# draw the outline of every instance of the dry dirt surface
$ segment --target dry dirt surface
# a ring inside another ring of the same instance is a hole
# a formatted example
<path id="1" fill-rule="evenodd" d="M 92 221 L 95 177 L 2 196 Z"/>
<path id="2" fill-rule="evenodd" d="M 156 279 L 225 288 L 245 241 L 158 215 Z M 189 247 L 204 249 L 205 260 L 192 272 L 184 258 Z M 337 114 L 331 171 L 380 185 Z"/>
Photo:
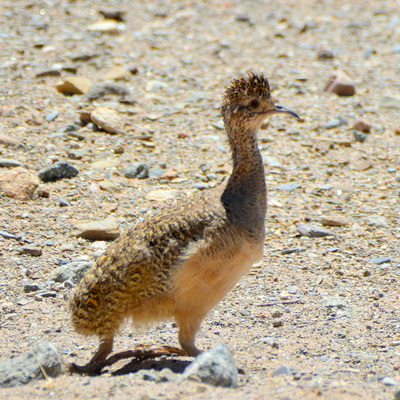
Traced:
<path id="1" fill-rule="evenodd" d="M 268 75 L 276 102 L 299 113 L 302 121 L 276 116 L 259 132 L 260 146 L 265 162 L 269 199 L 264 257 L 204 321 L 196 343 L 204 350 L 221 342 L 228 344 L 241 371 L 238 389 L 222 389 L 195 382 L 157 383 L 144 380 L 142 372 L 111 374 L 130 363 L 126 359 L 99 377 L 67 375 L 0 391 L 1 399 L 393 399 L 400 388 L 400 255 L 400 122 L 400 3 L 393 0 L 305 0 L 111 1 L 107 2 L 2 0 L 0 6 L 0 140 L 1 176 L 18 164 L 37 177 L 40 170 L 58 161 L 67 161 L 79 170 L 77 177 L 39 184 L 31 200 L 19 200 L 0 194 L 0 357 L 4 359 L 25 353 L 36 341 L 47 340 L 62 347 L 66 362 L 86 363 L 97 345 L 96 338 L 83 338 L 72 331 L 66 306 L 72 285 L 53 282 L 53 271 L 64 263 L 79 259 L 94 260 L 108 244 L 75 237 L 76 225 L 115 216 L 121 230 L 172 202 L 221 184 L 230 174 L 230 154 L 219 113 L 221 94 L 231 79 L 253 70 Z M 177 345 L 177 329 L 168 321 L 145 331 L 126 326 L 116 340 L 116 350 L 128 349 L 138 344 Z M 91 84 L 116 81 L 130 94 L 100 93 L 97 99 L 84 94 L 67 96 L 57 90 L 57 84 L 78 76 L 81 93 Z M 323 90 L 336 67 L 346 72 L 355 84 L 356 94 L 345 98 Z M 97 111 L 114 130 L 113 134 L 78 123 L 98 106 L 106 107 Z M 335 236 L 315 237 L 301 236 L 295 227 L 301 221 L 331 230 Z M 126 178 L 125 169 L 135 162 L 149 166 L 150 178 Z M 184 367 L 190 358 L 173 358 L 146 364 L 151 369 L 165 362 L 171 369 Z M 121 20 L 93 27 L 106 20 L 100 11 L 122 10 Z M 288 374 L 273 374 L 281 366 Z"/>

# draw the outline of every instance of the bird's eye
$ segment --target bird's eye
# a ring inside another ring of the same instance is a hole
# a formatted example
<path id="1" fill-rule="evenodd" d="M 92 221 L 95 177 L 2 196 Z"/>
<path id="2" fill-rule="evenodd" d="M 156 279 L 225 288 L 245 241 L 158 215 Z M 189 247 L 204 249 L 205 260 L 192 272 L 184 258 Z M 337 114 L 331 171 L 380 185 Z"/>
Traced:
<path id="1" fill-rule="evenodd" d="M 251 108 L 255 109 L 259 107 L 260 103 L 258 100 L 255 99 L 251 101 L 249 105 L 250 105 Z"/>

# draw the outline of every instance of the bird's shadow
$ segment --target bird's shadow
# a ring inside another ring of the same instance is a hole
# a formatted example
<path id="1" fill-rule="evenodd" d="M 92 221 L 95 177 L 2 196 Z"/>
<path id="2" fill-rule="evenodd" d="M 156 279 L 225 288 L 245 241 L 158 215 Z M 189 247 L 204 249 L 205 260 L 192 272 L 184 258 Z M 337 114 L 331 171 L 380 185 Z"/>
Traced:
<path id="1" fill-rule="evenodd" d="M 153 369 L 158 371 L 164 368 L 168 368 L 176 373 L 181 373 L 192 361 L 182 360 L 170 356 L 183 356 L 187 355 L 183 350 L 165 346 L 160 348 L 150 349 L 144 345 L 134 350 L 130 350 L 114 354 L 107 359 L 96 362 L 90 362 L 84 366 L 80 366 L 73 363 L 68 366 L 69 373 L 85 375 L 100 375 L 104 372 L 104 369 L 113 365 L 123 359 L 132 358 L 126 365 L 112 372 L 111 375 L 122 375 L 130 373 L 134 373 L 139 370 L 148 369 Z"/>
<path id="2" fill-rule="evenodd" d="M 111 375 L 115 376 L 128 374 L 137 372 L 140 370 L 152 370 L 160 371 L 165 368 L 169 368 L 173 373 L 181 374 L 190 363 L 191 365 L 191 361 L 185 360 L 181 360 L 174 358 L 165 358 L 157 360 L 153 359 L 141 360 L 132 360 L 127 364 L 122 367 L 111 373 Z"/>

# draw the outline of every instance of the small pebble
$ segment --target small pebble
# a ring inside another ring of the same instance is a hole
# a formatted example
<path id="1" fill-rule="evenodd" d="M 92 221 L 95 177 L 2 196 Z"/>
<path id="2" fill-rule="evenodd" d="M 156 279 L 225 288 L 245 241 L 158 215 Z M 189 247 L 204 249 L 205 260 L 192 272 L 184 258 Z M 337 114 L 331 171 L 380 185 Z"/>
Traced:
<path id="1" fill-rule="evenodd" d="M 71 77 L 66 79 L 60 83 L 56 87 L 57 91 L 67 96 L 78 94 L 84 94 L 88 92 L 90 87 L 91 87 L 92 83 L 88 78 L 82 77 Z"/>
<path id="2" fill-rule="evenodd" d="M 340 250 L 340 248 L 338 247 L 330 247 L 325 250 L 328 252 L 336 252 Z"/>
<path id="3" fill-rule="evenodd" d="M 369 133 L 370 132 L 372 127 L 370 123 L 360 120 L 353 125 L 353 129 L 354 129 L 361 132 L 365 133 Z"/>
<path id="4" fill-rule="evenodd" d="M 283 326 L 283 321 L 279 319 L 274 320 L 272 322 L 272 326 L 275 327 L 279 327 Z"/>
<path id="5" fill-rule="evenodd" d="M 382 384 L 383 384 L 387 386 L 395 386 L 397 385 L 397 381 L 394 379 L 390 377 L 384 377 L 382 380 Z"/>
<path id="6" fill-rule="evenodd" d="M 272 376 L 279 376 L 286 375 L 288 376 L 292 374 L 292 368 L 286 366 L 282 366 L 276 369 L 272 372 Z"/>
<path id="7" fill-rule="evenodd" d="M 57 296 L 57 292 L 53 291 L 41 291 L 37 293 L 37 296 L 39 296 L 43 298 L 55 297 Z"/>
<path id="8" fill-rule="evenodd" d="M 102 8 L 104 9 L 100 9 L 99 12 L 104 18 L 113 20 L 117 21 L 121 21 L 120 22 L 125 20 L 125 16 L 126 12 L 124 10 L 107 8 Z"/>
<path id="9" fill-rule="evenodd" d="M 359 142 L 363 143 L 367 140 L 368 136 L 367 134 L 359 131 L 353 131 L 353 135 L 355 140 Z"/>
<path id="10" fill-rule="evenodd" d="M 209 184 L 205 182 L 198 182 L 200 183 L 196 183 L 191 186 L 193 188 L 197 188 L 195 189 L 202 190 L 209 189 Z"/>
<path id="11" fill-rule="evenodd" d="M 293 183 L 286 183 L 288 184 L 283 184 L 276 187 L 275 189 L 278 190 L 292 191 L 298 188 L 301 188 L 301 184 Z"/>
<path id="12" fill-rule="evenodd" d="M 16 167 L 21 166 L 21 164 L 18 160 L 12 159 L 0 158 L 0 167 L 12 168 Z"/>
<path id="13" fill-rule="evenodd" d="M 28 254 L 32 256 L 41 256 L 42 254 L 42 249 L 39 247 L 27 245 L 22 247 L 18 250 L 20 254 Z"/>
<path id="14" fill-rule="evenodd" d="M 282 316 L 282 312 L 279 310 L 273 310 L 271 314 L 272 318 L 281 318 Z"/>
<path id="15" fill-rule="evenodd" d="M 36 73 L 36 76 L 37 78 L 51 76 L 56 77 L 61 75 L 61 74 L 60 70 L 52 68 L 52 69 L 43 70 Z"/>
<path id="16" fill-rule="evenodd" d="M 328 129 L 330 129 L 339 127 L 343 125 L 347 125 L 348 123 L 348 122 L 345 118 L 340 115 L 337 116 L 337 117 L 333 119 L 326 123 L 325 127 Z"/>
<path id="17" fill-rule="evenodd" d="M 58 203 L 60 207 L 66 207 L 70 206 L 70 203 L 67 201 L 61 198 L 59 200 L 58 198 Z"/>
<path id="18" fill-rule="evenodd" d="M 45 120 L 49 122 L 53 121 L 58 117 L 59 113 L 58 111 L 55 111 L 50 113 L 45 116 Z"/>
<path id="19" fill-rule="evenodd" d="M 155 382 L 157 380 L 157 376 L 153 373 L 148 371 L 143 374 L 143 380 L 148 381 Z"/>
<path id="20" fill-rule="evenodd" d="M 337 216 L 333 215 L 329 216 L 328 215 L 324 215 L 320 217 L 320 221 L 319 222 L 324 226 L 345 226 L 349 224 L 348 220 L 345 217 L 341 216 Z"/>
<path id="21" fill-rule="evenodd" d="M 8 239 L 13 239 L 17 238 L 16 235 L 12 234 L 9 233 L 4 231 L 0 231 L 0 236 L 1 236 Z"/>
<path id="22" fill-rule="evenodd" d="M 383 108 L 400 109 L 400 96 L 388 94 L 383 97 L 381 101 L 380 106 Z"/>
<path id="23" fill-rule="evenodd" d="M 281 249 L 281 254 L 285 254 L 298 253 L 302 252 L 306 250 L 306 248 L 302 247 L 294 247 L 292 248 L 286 248 L 282 250 Z"/>
<path id="24" fill-rule="evenodd" d="M 238 310 L 239 314 L 241 314 L 243 316 L 250 316 L 251 314 L 252 313 L 248 310 L 244 309 L 240 309 Z"/>
<path id="25" fill-rule="evenodd" d="M 93 101 L 98 99 L 108 94 L 114 94 L 122 96 L 128 96 L 130 93 L 129 89 L 124 85 L 112 82 L 106 82 L 93 85 L 87 93 L 86 96 L 89 101 Z"/>
<path id="26" fill-rule="evenodd" d="M 132 178 L 145 179 L 149 177 L 149 168 L 146 164 L 142 163 L 136 163 L 127 167 L 124 172 L 124 176 L 127 178 Z"/>
<path id="27" fill-rule="evenodd" d="M 296 226 L 297 230 L 301 235 L 306 236 L 312 238 L 329 236 L 333 236 L 336 237 L 336 234 L 322 227 L 316 225 L 303 223 L 297 223 Z"/>
<path id="28" fill-rule="evenodd" d="M 179 375 L 174 373 L 171 369 L 167 368 L 163 368 L 160 372 L 158 378 L 157 377 L 157 382 L 174 382 L 178 381 L 179 377 Z"/>
<path id="29" fill-rule="evenodd" d="M 86 52 L 82 53 L 71 56 L 71 60 L 75 62 L 85 62 L 97 57 L 101 54 L 99 53 L 91 53 Z"/>
<path id="30" fill-rule="evenodd" d="M 328 81 L 323 91 L 325 91 L 337 94 L 339 96 L 353 96 L 355 93 L 355 85 L 353 81 L 346 72 L 340 70 L 336 70 L 331 76 Z"/>
<path id="31" fill-rule="evenodd" d="M 42 286 L 38 284 L 25 284 L 23 289 L 25 293 L 29 293 L 34 292 L 41 290 L 43 290 L 43 286 Z"/>
<path id="32" fill-rule="evenodd" d="M 383 216 L 375 215 L 371 215 L 366 218 L 366 223 L 371 226 L 378 227 L 388 227 L 389 225 L 387 219 Z"/>
<path id="33" fill-rule="evenodd" d="M 371 258 L 369 261 L 374 264 L 378 265 L 386 263 L 390 263 L 391 262 L 391 258 L 389 257 L 379 257 L 375 258 Z"/>
<path id="34" fill-rule="evenodd" d="M 334 54 L 331 51 L 327 50 L 320 50 L 318 53 L 318 60 L 324 61 L 327 60 L 332 60 L 334 58 Z"/>

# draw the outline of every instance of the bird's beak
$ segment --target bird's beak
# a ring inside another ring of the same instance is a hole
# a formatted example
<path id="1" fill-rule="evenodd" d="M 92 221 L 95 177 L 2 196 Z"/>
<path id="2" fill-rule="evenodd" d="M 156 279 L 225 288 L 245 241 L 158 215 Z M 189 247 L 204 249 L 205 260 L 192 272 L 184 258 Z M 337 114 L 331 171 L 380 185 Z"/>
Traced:
<path id="1" fill-rule="evenodd" d="M 293 116 L 298 119 L 300 119 L 300 118 L 297 113 L 288 109 L 284 107 L 279 105 L 275 105 L 275 108 L 267 112 L 268 115 L 283 114 L 289 114 Z"/>

